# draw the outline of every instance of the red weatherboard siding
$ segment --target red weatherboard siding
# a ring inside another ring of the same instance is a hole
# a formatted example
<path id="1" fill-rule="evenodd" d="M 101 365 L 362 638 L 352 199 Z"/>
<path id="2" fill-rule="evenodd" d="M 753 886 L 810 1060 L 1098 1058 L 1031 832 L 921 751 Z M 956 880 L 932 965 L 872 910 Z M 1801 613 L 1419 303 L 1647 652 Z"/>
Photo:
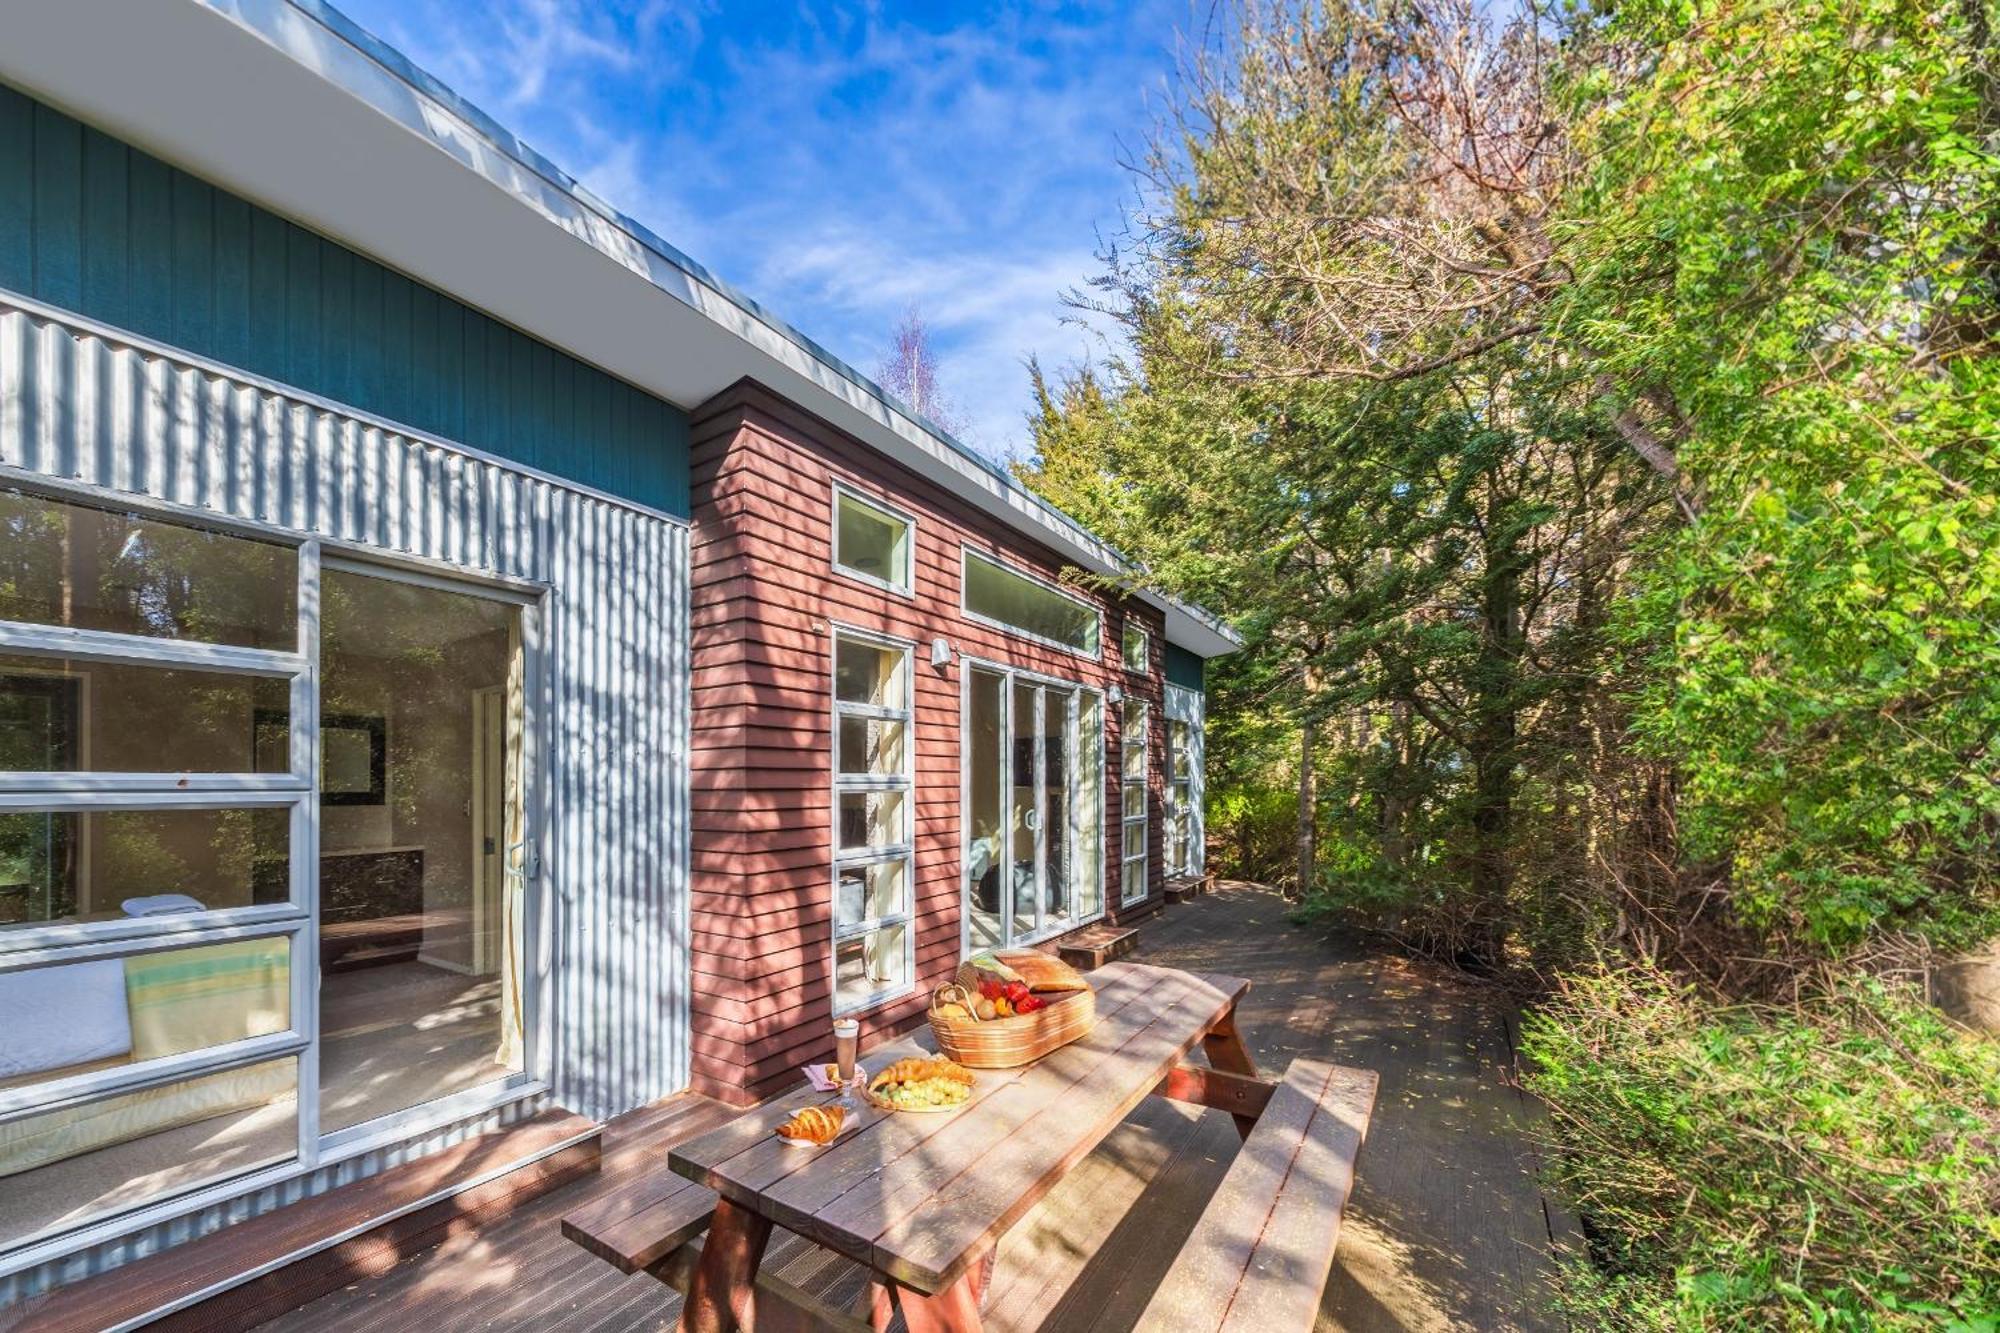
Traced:
<path id="1" fill-rule="evenodd" d="M 960 611 L 961 543 L 1056 580 L 1063 566 L 1051 553 L 758 386 L 744 381 L 696 412 L 693 429 L 692 653 L 693 1085 L 697 1091 L 743 1103 L 790 1081 L 797 1066 L 831 1054 L 831 621 L 913 640 L 917 992 L 863 1014 L 864 1043 L 920 1023 L 928 993 L 956 968 L 961 937 L 960 730 L 962 667 L 929 665 L 929 642 L 946 637 L 958 652 L 1149 699 L 1153 705 L 1150 894 L 1123 917 L 1155 911 L 1162 900 L 1161 815 L 1165 730 L 1160 708 L 1164 638 L 1159 613 L 1136 602 L 1075 590 L 1106 609 L 1101 657 L 1094 662 L 967 621 Z M 833 479 L 916 517 L 915 597 L 897 595 L 835 573 L 830 560 Z M 1106 895 L 1118 917 L 1119 820 L 1117 709 L 1106 708 Z M 1123 613 L 1146 624 L 1154 644 L 1150 677 L 1130 676 L 1116 660 Z"/>

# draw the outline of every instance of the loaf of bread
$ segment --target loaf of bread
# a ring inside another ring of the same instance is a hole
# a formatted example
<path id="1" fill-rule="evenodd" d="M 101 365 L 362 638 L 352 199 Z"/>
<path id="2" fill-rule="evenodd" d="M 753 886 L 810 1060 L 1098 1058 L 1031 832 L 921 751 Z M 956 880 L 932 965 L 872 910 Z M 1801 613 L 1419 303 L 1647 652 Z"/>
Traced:
<path id="1" fill-rule="evenodd" d="M 1026 984 L 1031 992 L 1044 993 L 1067 992 L 1088 989 L 1088 984 L 1080 973 L 1057 957 L 1037 951 L 1010 951 L 999 957 Z"/>

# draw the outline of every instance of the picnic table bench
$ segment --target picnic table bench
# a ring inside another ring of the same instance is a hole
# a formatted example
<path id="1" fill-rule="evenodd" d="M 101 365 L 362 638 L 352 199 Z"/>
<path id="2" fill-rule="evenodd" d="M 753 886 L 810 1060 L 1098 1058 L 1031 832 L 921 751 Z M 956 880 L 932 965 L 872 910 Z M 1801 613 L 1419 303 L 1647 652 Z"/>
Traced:
<path id="1" fill-rule="evenodd" d="M 772 1132 L 798 1109 L 832 1099 L 804 1088 L 672 1149 L 668 1171 L 637 1179 L 563 1219 L 565 1235 L 627 1272 L 646 1271 L 684 1292 L 683 1330 L 882 1329 L 899 1308 L 911 1332 L 976 1329 L 998 1240 L 1149 1094 L 1227 1111 L 1245 1143 L 1145 1317 L 1152 1328 L 1239 1327 L 1248 1318 L 1309 1328 L 1328 1274 L 1340 1216 L 1373 1099 L 1373 1074 L 1297 1060 L 1281 1084 L 1261 1079 L 1236 1027 L 1235 1010 L 1248 981 L 1120 962 L 1095 974 L 1099 1020 L 1089 1035 L 1022 1069 L 980 1071 L 967 1104 L 949 1114 L 886 1113 L 857 1101 L 839 1140 L 819 1152 L 788 1148 Z M 841 1311 L 759 1269 L 773 1226 L 784 1227 L 871 1270 L 871 1285 L 860 1312 Z M 928 1048 L 912 1038 L 869 1053 L 871 1067 Z M 1206 1066 L 1185 1062 L 1196 1044 L 1205 1050 Z"/>

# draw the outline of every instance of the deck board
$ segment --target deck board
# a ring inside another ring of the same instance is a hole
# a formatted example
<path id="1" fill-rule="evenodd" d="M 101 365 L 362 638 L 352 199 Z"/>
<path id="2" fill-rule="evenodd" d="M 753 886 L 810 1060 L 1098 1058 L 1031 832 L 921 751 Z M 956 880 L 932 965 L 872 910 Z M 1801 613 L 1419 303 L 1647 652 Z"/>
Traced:
<path id="1" fill-rule="evenodd" d="M 1531 1111 L 1506 1075 L 1512 1059 L 1506 1011 L 1490 997 L 1354 946 L 1327 942 L 1285 923 L 1285 903 L 1269 891 L 1227 884 L 1147 926 L 1133 960 L 1246 977 L 1254 983 L 1240 1010 L 1241 1026 L 1261 1067 L 1281 1071 L 1299 1054 L 1381 1072 L 1382 1082 L 1318 1327 L 1350 1333 L 1427 1333 L 1468 1328 L 1536 1333 L 1560 1327 L 1535 1305 L 1549 1266 L 1548 1226 L 1522 1132 Z M 537 1200 L 504 1222 L 407 1258 L 395 1271 L 328 1295 L 266 1327 L 299 1332 L 359 1333 L 420 1328 L 426 1333 L 515 1330 L 543 1333 L 633 1333 L 660 1328 L 678 1315 L 680 1297 L 646 1274 L 624 1275 L 559 1236 L 560 1217 L 645 1169 L 663 1166 L 666 1145 L 722 1123 L 737 1111 L 699 1097 L 683 1097 L 608 1125 L 600 1175 Z M 1148 1097 L 1003 1239 L 986 1313 L 989 1331 L 1130 1329 L 1236 1155 L 1239 1140 L 1229 1115 Z M 766 1268 L 838 1306 L 860 1295 L 861 1270 L 780 1232 L 773 1239 Z"/>

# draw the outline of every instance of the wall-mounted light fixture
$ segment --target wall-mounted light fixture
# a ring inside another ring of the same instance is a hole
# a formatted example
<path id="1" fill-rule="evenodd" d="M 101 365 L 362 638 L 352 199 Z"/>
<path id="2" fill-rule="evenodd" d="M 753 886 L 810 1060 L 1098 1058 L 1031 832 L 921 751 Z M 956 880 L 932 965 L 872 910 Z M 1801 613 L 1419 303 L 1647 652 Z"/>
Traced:
<path id="1" fill-rule="evenodd" d="M 1106 696 L 1108 703 L 1115 706 L 1123 702 L 1123 694 L 1120 686 L 1114 683 L 1109 688 Z"/>
<path id="2" fill-rule="evenodd" d="M 934 639 L 931 646 L 931 665 L 941 668 L 949 665 L 953 656 L 953 649 L 948 639 L 940 637 Z"/>

